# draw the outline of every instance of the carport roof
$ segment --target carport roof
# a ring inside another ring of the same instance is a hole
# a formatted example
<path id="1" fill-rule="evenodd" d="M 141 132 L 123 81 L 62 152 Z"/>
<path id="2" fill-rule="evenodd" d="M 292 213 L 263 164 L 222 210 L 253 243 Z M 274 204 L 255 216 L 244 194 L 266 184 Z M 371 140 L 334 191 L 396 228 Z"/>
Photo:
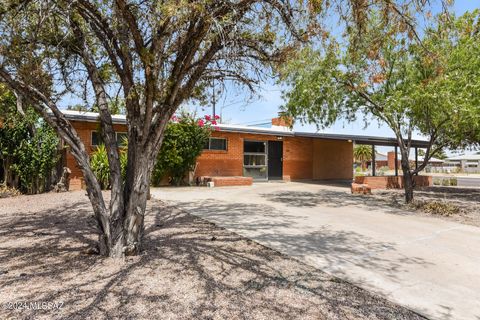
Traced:
<path id="1" fill-rule="evenodd" d="M 341 140 L 353 142 L 357 144 L 375 145 L 382 146 L 394 146 L 398 145 L 395 138 L 357 135 L 336 134 L 328 133 L 297 132 L 284 127 L 276 126 L 269 128 L 223 124 L 218 124 L 219 131 L 228 132 L 259 134 L 282 136 L 304 137 L 322 139 L 337 140 Z M 77 121 L 98 122 L 99 114 L 94 112 L 88 112 L 69 110 L 61 110 L 67 119 Z M 428 147 L 428 141 L 418 140 L 411 140 L 411 147 L 425 148 Z M 113 123 L 122 124 L 126 124 L 126 117 L 123 115 L 113 115 L 112 117 Z"/>

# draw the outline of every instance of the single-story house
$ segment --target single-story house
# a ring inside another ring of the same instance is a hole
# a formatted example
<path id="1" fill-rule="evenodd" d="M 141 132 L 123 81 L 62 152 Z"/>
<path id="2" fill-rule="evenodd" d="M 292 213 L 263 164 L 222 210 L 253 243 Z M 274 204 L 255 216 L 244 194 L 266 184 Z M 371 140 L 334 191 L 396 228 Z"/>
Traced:
<path id="1" fill-rule="evenodd" d="M 213 176 L 218 177 L 251 177 L 257 181 L 280 180 L 353 180 L 353 143 L 392 146 L 396 144 L 395 139 L 388 138 L 335 134 L 299 132 L 291 130 L 281 118 L 274 118 L 270 128 L 222 124 L 217 125 L 217 130 L 213 131 L 208 143 L 197 161 L 197 166 L 194 173 L 195 177 Z M 65 116 L 72 124 L 84 143 L 88 152 L 93 152 L 99 141 L 99 119 L 98 113 L 64 110 Z M 80 188 L 81 184 L 82 174 L 72 155 L 67 152 L 65 159 L 65 165 L 71 169 L 71 189 Z M 119 142 L 126 133 L 126 116 L 116 115 L 112 118 Z M 416 141 L 420 148 L 423 141 Z"/>
<path id="2" fill-rule="evenodd" d="M 377 152 L 375 158 L 377 168 L 386 167 L 390 170 L 395 170 L 395 151 L 391 151 L 386 154 L 381 153 Z M 444 160 L 435 158 L 436 157 L 431 157 L 428 162 L 428 166 L 438 167 L 443 165 Z M 411 163 L 411 166 L 415 166 L 416 159 L 414 153 L 413 155 L 411 151 L 409 158 L 409 162 Z M 397 168 L 401 168 L 401 156 L 398 152 L 397 157 Z M 423 156 L 418 156 L 418 161 L 423 163 Z M 371 164 L 371 160 L 367 163 L 369 167 Z"/>
<path id="3" fill-rule="evenodd" d="M 469 155 L 463 155 L 452 157 L 447 158 L 446 161 L 446 165 L 450 167 L 456 167 L 460 169 L 465 172 L 475 173 L 480 172 L 480 154 L 471 154 Z"/>

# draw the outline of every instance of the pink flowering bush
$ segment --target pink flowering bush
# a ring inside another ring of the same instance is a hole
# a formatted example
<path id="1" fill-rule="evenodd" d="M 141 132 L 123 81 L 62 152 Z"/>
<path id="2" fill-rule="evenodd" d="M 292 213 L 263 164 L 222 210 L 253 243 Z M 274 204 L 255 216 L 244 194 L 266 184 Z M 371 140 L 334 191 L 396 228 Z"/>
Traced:
<path id="1" fill-rule="evenodd" d="M 157 187 L 165 177 L 169 177 L 169 182 L 174 185 L 179 185 L 184 184 L 187 173 L 194 169 L 198 157 L 201 153 L 213 130 L 219 130 L 215 126 L 219 117 L 214 115 L 214 117 L 207 115 L 201 118 L 197 118 L 190 114 L 183 114 L 173 116 L 165 131 L 164 140 L 154 169 L 152 175 L 152 184 Z"/>

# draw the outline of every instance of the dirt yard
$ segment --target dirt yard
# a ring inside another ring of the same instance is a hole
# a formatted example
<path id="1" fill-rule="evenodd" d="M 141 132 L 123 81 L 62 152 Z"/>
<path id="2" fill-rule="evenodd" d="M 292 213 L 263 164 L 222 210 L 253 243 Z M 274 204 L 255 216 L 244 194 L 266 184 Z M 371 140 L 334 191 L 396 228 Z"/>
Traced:
<path id="1" fill-rule="evenodd" d="M 144 243 L 145 251 L 141 256 L 130 258 L 123 262 L 84 253 L 86 249 L 94 245 L 94 222 L 88 201 L 82 191 L 65 194 L 47 194 L 35 196 L 22 196 L 0 200 L 0 319 L 52 318 L 85 319 L 124 318 L 133 319 L 311 319 L 416 319 L 421 317 L 380 297 L 338 279 L 199 218 L 180 212 L 157 201 L 150 201 Z"/>
<path id="2" fill-rule="evenodd" d="M 393 207 L 405 209 L 412 214 L 434 217 L 480 227 L 480 189 L 476 188 L 446 187 L 436 187 L 420 188 L 414 192 L 415 201 L 432 202 L 432 201 L 451 204 L 459 208 L 460 212 L 448 216 L 437 214 L 426 213 L 421 210 L 412 210 L 412 208 L 404 205 L 404 195 L 403 190 L 382 190 L 374 191 L 372 197 L 376 203 L 389 204 Z"/>

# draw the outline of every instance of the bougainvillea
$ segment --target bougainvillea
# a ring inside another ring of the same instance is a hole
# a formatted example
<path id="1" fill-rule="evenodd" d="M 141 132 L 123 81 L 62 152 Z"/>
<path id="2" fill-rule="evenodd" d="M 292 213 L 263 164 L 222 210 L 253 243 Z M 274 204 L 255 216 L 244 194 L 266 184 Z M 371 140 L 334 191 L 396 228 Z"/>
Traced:
<path id="1" fill-rule="evenodd" d="M 196 160 L 201 153 L 210 135 L 213 130 L 219 130 L 215 126 L 220 117 L 217 115 L 213 117 L 208 115 L 201 118 L 197 118 L 190 114 L 183 114 L 172 117 L 172 118 L 165 132 L 165 136 L 152 176 L 152 184 L 156 186 L 160 185 L 162 181 L 168 178 L 169 182 L 174 185 L 179 185 L 183 184 L 187 173 L 195 169 Z"/>

